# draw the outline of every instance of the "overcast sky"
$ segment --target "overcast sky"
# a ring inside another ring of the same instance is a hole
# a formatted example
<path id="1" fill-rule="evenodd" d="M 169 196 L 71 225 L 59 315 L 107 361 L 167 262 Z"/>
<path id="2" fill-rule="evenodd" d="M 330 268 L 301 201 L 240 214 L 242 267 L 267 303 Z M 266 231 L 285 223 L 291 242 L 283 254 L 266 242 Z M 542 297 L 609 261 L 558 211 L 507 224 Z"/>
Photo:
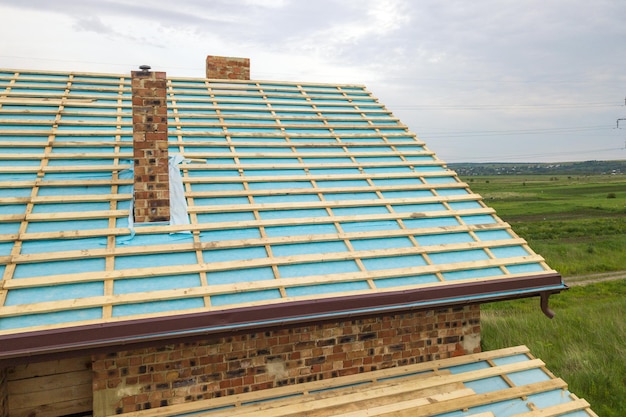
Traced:
<path id="1" fill-rule="evenodd" d="M 251 58 L 252 79 L 363 84 L 446 162 L 533 162 L 626 159 L 626 120 L 616 129 L 616 119 L 626 116 L 626 1 L 620 0 L 396 0 L 59 0 L 0 0 L 0 68 L 126 73 L 144 63 L 173 76 L 204 77 L 204 58 L 208 54 Z"/>

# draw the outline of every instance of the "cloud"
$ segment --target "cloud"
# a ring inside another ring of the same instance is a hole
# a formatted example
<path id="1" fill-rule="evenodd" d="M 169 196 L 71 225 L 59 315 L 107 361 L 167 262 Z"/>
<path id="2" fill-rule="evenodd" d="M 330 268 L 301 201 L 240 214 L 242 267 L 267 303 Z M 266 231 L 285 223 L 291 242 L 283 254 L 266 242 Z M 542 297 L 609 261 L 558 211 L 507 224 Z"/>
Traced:
<path id="1" fill-rule="evenodd" d="M 105 34 L 107 35 L 115 33 L 111 28 L 103 23 L 100 18 L 96 17 L 81 17 L 76 20 L 73 26 L 75 30 L 79 31 L 94 32 L 100 34 Z"/>
<path id="2" fill-rule="evenodd" d="M 211 54 L 251 57 L 253 77 L 305 81 L 363 83 L 425 140 L 432 131 L 433 148 L 445 160 L 484 155 L 494 149 L 523 154 L 524 142 L 537 146 L 562 145 L 562 137 L 537 136 L 538 140 L 510 135 L 464 138 L 457 132 L 506 131 L 531 127 L 539 129 L 585 124 L 614 126 L 616 117 L 622 117 L 624 74 L 626 27 L 622 21 L 626 11 L 626 3 L 612 0 L 573 0 L 569 1 L 455 0 L 315 0 L 190 0 L 137 2 L 129 0 L 1 0 L 0 9 L 6 23 L 0 27 L 0 36 L 11 41 L 3 44 L 3 65 L 12 65 L 14 55 L 29 58 L 18 66 L 94 71 L 125 71 L 137 64 L 148 63 L 173 75 L 202 76 L 204 55 Z M 619 136 L 619 146 L 624 145 L 622 132 L 612 130 L 613 136 L 597 134 L 581 138 L 572 137 L 572 143 L 611 141 Z M 45 26 L 46 39 L 38 35 Z M 455 132 L 455 136 L 445 137 L 445 132 Z"/>

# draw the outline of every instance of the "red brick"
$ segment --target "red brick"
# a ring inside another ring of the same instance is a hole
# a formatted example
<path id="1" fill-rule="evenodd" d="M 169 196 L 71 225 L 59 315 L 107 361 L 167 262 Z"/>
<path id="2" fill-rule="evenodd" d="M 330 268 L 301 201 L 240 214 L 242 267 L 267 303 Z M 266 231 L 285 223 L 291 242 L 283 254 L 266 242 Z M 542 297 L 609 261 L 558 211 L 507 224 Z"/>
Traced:
<path id="1" fill-rule="evenodd" d="M 402 314 L 295 328 L 253 333 L 218 339 L 214 338 L 190 343 L 166 346 L 159 349 L 140 349 L 130 352 L 119 352 L 114 360 L 105 356 L 94 356 L 94 389 L 105 389 L 107 381 L 113 385 L 119 381 L 111 379 L 107 371 L 121 368 L 120 364 L 141 363 L 133 366 L 133 372 L 140 371 L 139 365 L 147 366 L 145 374 L 115 377 L 129 386 L 141 384 L 148 390 L 125 401 L 131 403 L 128 408 L 141 407 L 148 402 L 154 407 L 161 406 L 161 397 L 173 404 L 201 398 L 211 398 L 218 393 L 225 395 L 270 388 L 278 383 L 277 377 L 266 371 L 266 356 L 280 355 L 286 367 L 289 382 L 324 378 L 412 363 L 475 352 L 465 352 L 457 338 L 480 330 L 478 306 L 461 310 L 442 309 L 436 313 L 432 311 Z M 461 313 L 466 317 L 472 316 L 476 323 L 454 326 L 450 319 Z M 452 342 L 438 347 L 436 338 L 447 338 Z M 315 346 L 318 340 L 330 340 L 334 338 L 334 344 Z M 357 335 L 372 334 L 369 340 L 359 340 Z M 179 388 L 170 388 L 176 382 L 183 384 Z M 435 322 L 440 323 L 437 331 L 432 327 Z"/>

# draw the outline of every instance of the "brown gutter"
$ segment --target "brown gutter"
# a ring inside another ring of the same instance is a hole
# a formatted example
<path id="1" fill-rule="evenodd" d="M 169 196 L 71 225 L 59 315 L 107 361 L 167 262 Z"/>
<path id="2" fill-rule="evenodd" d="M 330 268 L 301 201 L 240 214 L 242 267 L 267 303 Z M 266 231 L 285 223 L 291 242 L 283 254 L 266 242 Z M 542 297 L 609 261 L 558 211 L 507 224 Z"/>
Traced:
<path id="1" fill-rule="evenodd" d="M 123 321 L 15 334 L 3 336 L 0 346 L 0 363 L 15 364 L 104 351 L 112 351 L 173 343 L 194 338 L 230 334 L 243 331 L 258 331 L 304 323 L 314 323 L 386 313 L 473 304 L 537 296 L 541 296 L 541 307 L 544 312 L 550 311 L 547 307 L 548 296 L 567 289 L 558 273 L 545 275 L 463 283 L 409 290 L 293 302 L 279 304 L 159 317 L 155 318 Z"/>

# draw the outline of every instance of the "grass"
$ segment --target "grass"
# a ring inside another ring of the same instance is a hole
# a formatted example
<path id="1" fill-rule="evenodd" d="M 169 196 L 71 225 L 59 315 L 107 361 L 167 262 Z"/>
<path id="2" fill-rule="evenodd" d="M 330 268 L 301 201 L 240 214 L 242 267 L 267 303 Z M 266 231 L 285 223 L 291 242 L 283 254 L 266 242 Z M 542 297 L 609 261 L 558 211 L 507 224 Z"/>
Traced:
<path id="1" fill-rule="evenodd" d="M 557 316 L 552 320 L 544 317 L 540 310 L 536 299 L 529 299 L 489 304 L 482 307 L 482 342 L 484 351 L 524 344 L 528 346 L 533 354 L 542 359 L 553 373 L 568 382 L 570 390 L 590 402 L 594 411 L 602 417 L 622 417 L 626 415 L 626 331 L 624 316 L 626 317 L 626 279 L 575 287 L 551 298 L 551 305 Z"/>
<path id="2" fill-rule="evenodd" d="M 536 298 L 484 305 L 482 309 L 482 346 L 485 351 L 523 344 L 528 346 L 533 354 L 545 361 L 549 369 L 569 383 L 570 390 L 590 402 L 594 411 L 604 417 L 626 417 L 626 279 L 575 287 L 551 298 L 551 306 L 557 315 L 552 321 L 543 316 Z M 547 263 L 565 277 L 569 276 L 626 270 L 626 177 L 622 175 L 607 175 L 567 177 L 506 175 L 498 176 L 465 178 L 472 191 L 482 195 L 487 205 L 494 208 L 502 219 L 510 223 L 517 234 L 526 239 L 534 250 L 545 258 Z"/>
<path id="3" fill-rule="evenodd" d="M 466 180 L 473 192 L 481 194 L 489 206 L 494 208 L 502 219 L 510 223 L 517 234 L 526 239 L 534 250 L 542 255 L 550 266 L 566 276 L 626 270 L 626 257 L 622 255 L 626 250 L 626 178 L 622 175 L 606 175 L 567 177 L 562 178 L 546 175 L 525 176 L 505 175 L 485 177 L 472 177 Z"/>

